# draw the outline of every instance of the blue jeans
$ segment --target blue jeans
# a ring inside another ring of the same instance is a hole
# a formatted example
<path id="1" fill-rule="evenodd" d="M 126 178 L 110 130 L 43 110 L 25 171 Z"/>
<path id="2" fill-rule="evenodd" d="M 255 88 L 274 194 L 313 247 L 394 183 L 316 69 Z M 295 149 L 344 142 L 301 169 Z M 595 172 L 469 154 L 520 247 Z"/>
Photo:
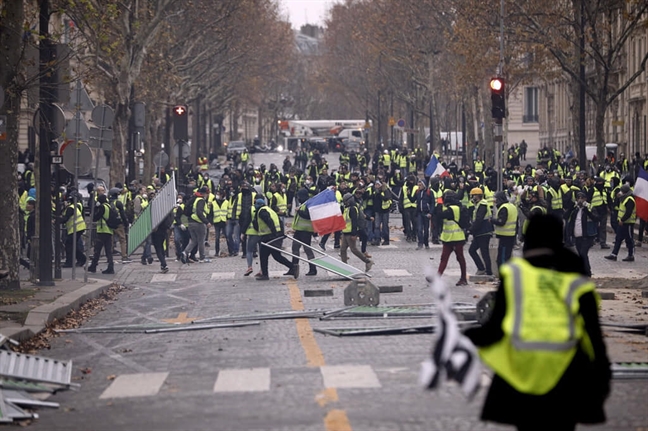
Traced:
<path id="1" fill-rule="evenodd" d="M 425 213 L 417 213 L 417 235 L 418 245 L 422 245 L 429 246 L 429 233 L 430 221 Z"/>
<path id="2" fill-rule="evenodd" d="M 174 225 L 174 241 L 175 245 L 176 257 L 179 259 L 182 252 L 188 243 L 189 241 L 189 234 L 187 230 L 182 230 L 178 225 Z"/>
<path id="3" fill-rule="evenodd" d="M 374 235 L 376 239 L 382 238 L 385 242 L 389 243 L 389 212 L 382 213 L 376 213 L 375 217 L 374 230 Z"/>
<path id="4" fill-rule="evenodd" d="M 261 237 L 257 235 L 248 235 L 247 240 L 247 245 L 246 256 L 248 267 L 252 268 L 253 264 L 253 257 L 257 247 L 260 241 Z"/>
<path id="5" fill-rule="evenodd" d="M 150 236 L 148 236 L 145 241 L 143 249 L 142 260 L 149 259 L 147 258 L 152 258 L 151 248 L 152 244 L 152 241 Z"/>
<path id="6" fill-rule="evenodd" d="M 240 225 L 238 220 L 228 220 L 226 227 L 226 236 L 228 248 L 230 255 L 238 254 L 240 246 Z"/>

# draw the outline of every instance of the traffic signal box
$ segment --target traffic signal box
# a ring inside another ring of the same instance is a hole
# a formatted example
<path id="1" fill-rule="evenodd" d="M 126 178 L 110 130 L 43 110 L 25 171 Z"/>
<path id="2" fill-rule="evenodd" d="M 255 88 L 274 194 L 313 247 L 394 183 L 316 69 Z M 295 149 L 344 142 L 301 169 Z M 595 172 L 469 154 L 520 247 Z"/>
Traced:
<path id="1" fill-rule="evenodd" d="M 174 139 L 177 140 L 188 141 L 188 111 L 187 106 L 183 105 L 178 105 L 173 108 L 173 123 Z"/>
<path id="2" fill-rule="evenodd" d="M 491 78 L 490 85 L 491 92 L 492 110 L 492 118 L 501 120 L 506 117 L 505 94 L 505 83 L 504 79 L 499 77 Z"/>

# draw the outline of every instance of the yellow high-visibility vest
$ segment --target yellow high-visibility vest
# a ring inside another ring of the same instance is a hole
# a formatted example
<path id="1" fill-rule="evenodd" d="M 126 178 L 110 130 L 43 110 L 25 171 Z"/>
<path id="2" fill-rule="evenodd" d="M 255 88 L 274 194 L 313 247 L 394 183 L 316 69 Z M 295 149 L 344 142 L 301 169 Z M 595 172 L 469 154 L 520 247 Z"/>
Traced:
<path id="1" fill-rule="evenodd" d="M 499 268 L 503 279 L 506 302 L 506 314 L 502 322 L 503 338 L 496 343 L 489 346 L 479 348 L 479 353 L 483 361 L 516 390 L 525 394 L 538 395 L 546 394 L 555 387 L 572 361 L 580 345 L 590 358 L 594 360 L 594 354 L 590 339 L 584 327 L 584 322 L 579 312 L 579 300 L 582 295 L 589 292 L 596 294 L 594 283 L 576 273 L 564 273 L 542 268 L 534 267 L 522 258 L 513 258 Z"/>

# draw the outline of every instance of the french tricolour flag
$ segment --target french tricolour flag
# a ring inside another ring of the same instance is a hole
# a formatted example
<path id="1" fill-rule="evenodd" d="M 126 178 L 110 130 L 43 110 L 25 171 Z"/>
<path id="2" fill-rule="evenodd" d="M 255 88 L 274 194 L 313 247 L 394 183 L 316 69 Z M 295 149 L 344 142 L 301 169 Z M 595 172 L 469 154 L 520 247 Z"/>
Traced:
<path id="1" fill-rule="evenodd" d="M 425 171 L 425 177 L 432 177 L 436 176 L 445 177 L 450 175 L 442 165 L 439 161 L 435 154 L 433 154 L 430 159 Z"/>
<path id="2" fill-rule="evenodd" d="M 635 198 L 636 206 L 636 211 L 637 217 L 643 220 L 648 221 L 648 173 L 644 169 L 640 167 L 639 175 L 636 181 L 633 194 Z"/>
<path id="3" fill-rule="evenodd" d="M 306 201 L 305 205 L 309 211 L 312 224 L 315 231 L 320 235 L 324 235 L 342 230 L 347 225 L 341 212 L 340 206 L 336 199 L 335 191 L 331 189 L 327 189 Z"/>

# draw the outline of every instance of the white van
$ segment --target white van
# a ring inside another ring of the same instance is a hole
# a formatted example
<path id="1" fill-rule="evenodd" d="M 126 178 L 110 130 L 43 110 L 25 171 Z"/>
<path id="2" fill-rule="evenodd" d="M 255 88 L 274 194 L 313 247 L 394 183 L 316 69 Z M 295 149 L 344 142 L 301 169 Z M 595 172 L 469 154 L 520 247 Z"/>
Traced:
<path id="1" fill-rule="evenodd" d="M 338 138 L 343 139 L 357 138 L 362 140 L 363 138 L 363 130 L 361 129 L 342 129 L 337 136 Z"/>

